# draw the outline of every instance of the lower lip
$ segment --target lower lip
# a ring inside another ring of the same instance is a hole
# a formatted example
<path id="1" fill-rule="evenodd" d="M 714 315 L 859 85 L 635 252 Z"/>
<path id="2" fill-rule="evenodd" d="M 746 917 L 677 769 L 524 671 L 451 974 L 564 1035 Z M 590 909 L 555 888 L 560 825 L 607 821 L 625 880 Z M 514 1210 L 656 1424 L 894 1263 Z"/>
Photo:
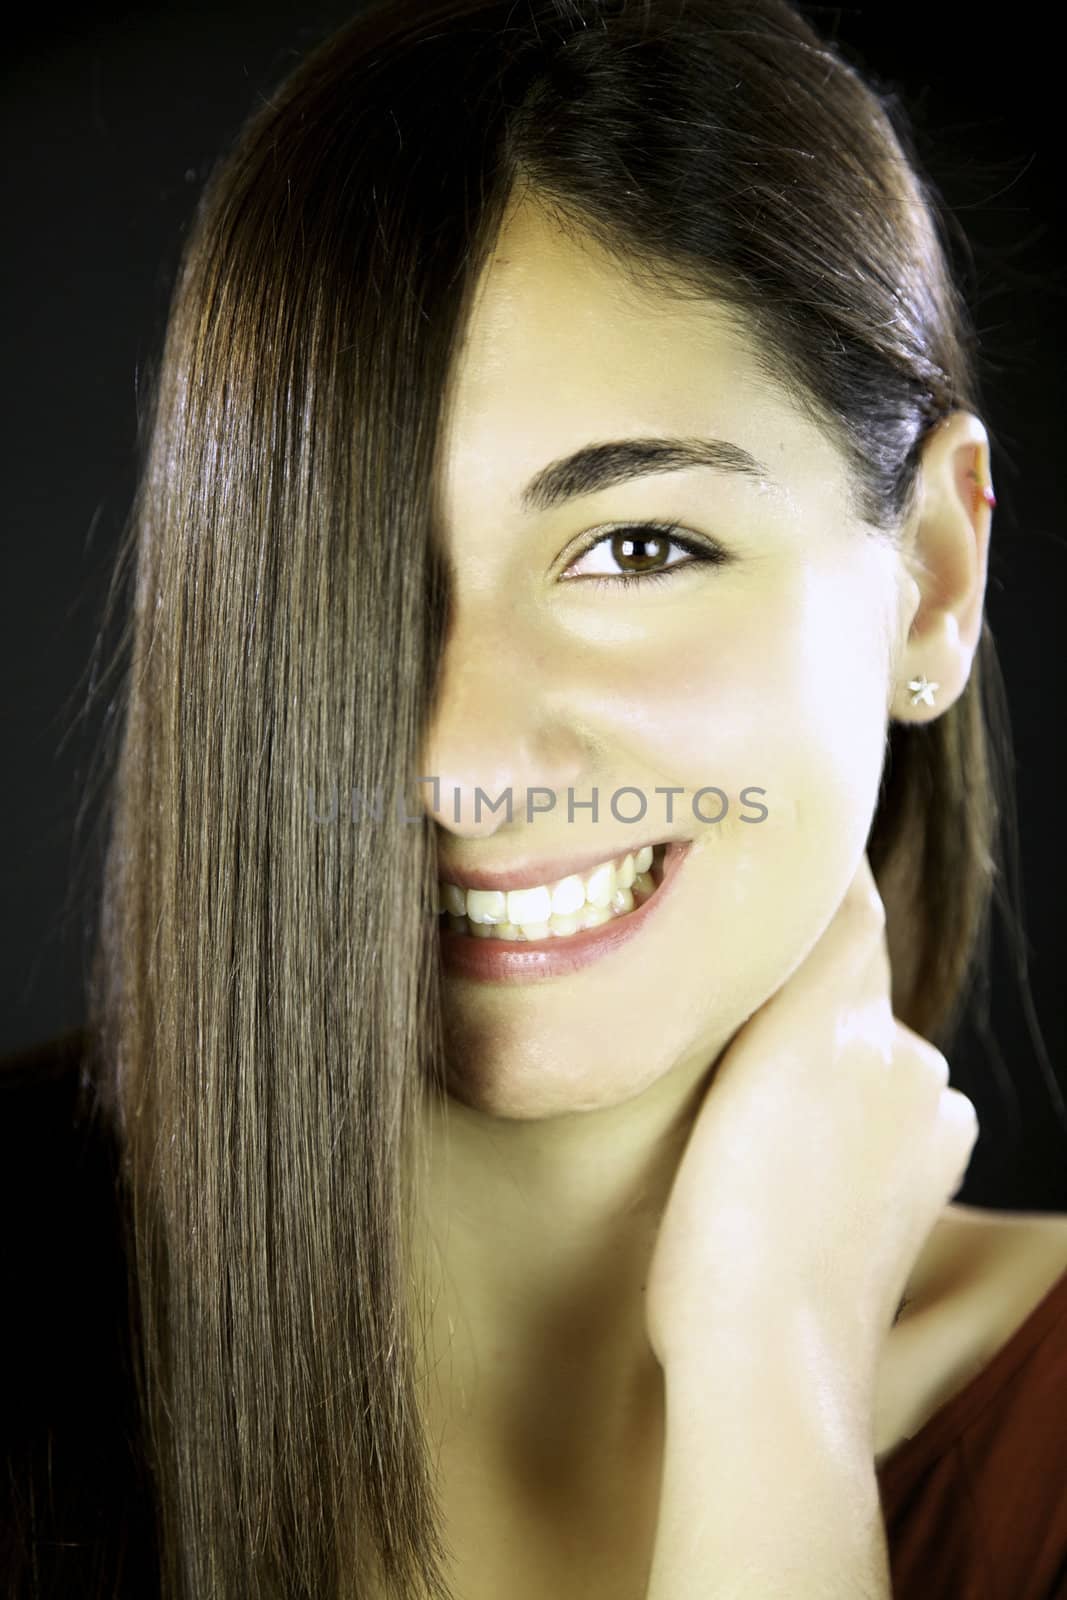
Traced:
<path id="1" fill-rule="evenodd" d="M 691 841 L 669 843 L 664 856 L 662 879 L 652 895 L 636 910 L 574 935 L 531 941 L 483 939 L 453 931 L 443 924 L 439 931 L 444 970 L 453 975 L 483 981 L 536 981 L 575 972 L 603 957 L 639 935 L 673 887 L 681 860 L 690 848 Z"/>

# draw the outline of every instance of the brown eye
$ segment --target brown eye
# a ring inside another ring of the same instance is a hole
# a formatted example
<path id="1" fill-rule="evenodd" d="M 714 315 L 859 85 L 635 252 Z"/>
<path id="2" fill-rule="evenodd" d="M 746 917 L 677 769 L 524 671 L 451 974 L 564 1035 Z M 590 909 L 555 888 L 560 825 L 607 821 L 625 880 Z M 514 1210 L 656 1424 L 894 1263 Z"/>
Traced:
<path id="1" fill-rule="evenodd" d="M 671 541 L 663 533 L 647 533 L 639 534 L 632 531 L 620 531 L 610 536 L 610 551 L 612 559 L 620 563 L 629 576 L 638 573 L 642 575 L 658 568 L 668 555 Z"/>
<path id="2" fill-rule="evenodd" d="M 592 541 L 575 559 L 565 576 L 598 584 L 627 584 L 660 581 L 673 576 L 677 571 L 707 564 L 721 564 L 728 559 L 724 550 L 718 546 L 705 544 L 677 535 L 677 525 L 640 523 L 620 526 Z M 620 568 L 618 572 L 575 573 L 574 568 L 599 551 L 598 559 Z M 689 559 L 669 562 L 671 547 L 685 552 Z"/>

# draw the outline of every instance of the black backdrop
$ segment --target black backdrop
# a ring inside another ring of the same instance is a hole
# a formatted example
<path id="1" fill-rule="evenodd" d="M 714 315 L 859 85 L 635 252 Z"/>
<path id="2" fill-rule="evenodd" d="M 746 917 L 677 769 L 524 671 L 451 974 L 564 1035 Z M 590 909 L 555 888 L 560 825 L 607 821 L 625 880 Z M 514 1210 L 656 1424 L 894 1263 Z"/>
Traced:
<path id="1" fill-rule="evenodd" d="M 3 609 L 3 1004 L 0 1052 L 48 1037 L 83 1020 L 83 926 L 94 902 L 90 834 L 73 831 L 100 722 L 99 707 L 79 720 L 87 666 L 112 559 L 134 483 L 138 377 L 158 348 L 178 250 L 209 163 L 263 94 L 354 7 L 218 0 L 212 5 L 52 8 L 6 32 L 0 96 L 4 182 L 3 313 L 5 319 Z M 956 262 L 978 320 L 997 495 L 988 607 L 1012 704 L 1024 893 L 1033 995 L 1052 1070 L 1067 1093 L 1059 939 L 1063 899 L 1058 758 L 1061 746 L 1065 548 L 1061 527 L 1060 356 L 1064 298 L 1060 227 L 1062 79 L 1058 58 L 1036 19 L 1015 28 L 1006 9 L 987 30 L 959 9 L 895 4 L 804 8 L 822 32 L 838 39 L 853 60 L 895 86 L 916 121 L 919 150 L 970 242 Z M 1011 946 L 998 931 L 992 1016 L 1003 1063 L 998 1081 L 978 1040 L 967 1032 L 953 1056 L 953 1080 L 975 1100 L 983 1130 L 960 1199 L 969 1204 L 1067 1211 L 1067 1125 L 1057 1119 L 1016 980 Z"/>

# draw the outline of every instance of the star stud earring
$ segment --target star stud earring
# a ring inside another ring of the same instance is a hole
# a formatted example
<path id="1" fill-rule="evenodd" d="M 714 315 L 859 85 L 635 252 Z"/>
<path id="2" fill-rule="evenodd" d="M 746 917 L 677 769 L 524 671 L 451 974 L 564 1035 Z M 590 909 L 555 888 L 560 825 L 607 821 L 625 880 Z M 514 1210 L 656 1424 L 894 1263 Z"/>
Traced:
<path id="1" fill-rule="evenodd" d="M 928 681 L 924 674 L 908 682 L 907 687 L 911 694 L 910 704 L 914 706 L 923 703 L 932 707 L 934 703 L 934 693 L 940 687 L 938 683 Z"/>

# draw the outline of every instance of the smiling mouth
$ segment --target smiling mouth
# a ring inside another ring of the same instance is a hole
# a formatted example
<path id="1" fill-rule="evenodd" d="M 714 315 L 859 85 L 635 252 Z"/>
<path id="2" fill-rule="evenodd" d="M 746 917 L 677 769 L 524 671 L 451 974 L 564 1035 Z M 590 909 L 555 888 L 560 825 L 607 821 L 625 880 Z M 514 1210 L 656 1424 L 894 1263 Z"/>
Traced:
<path id="1" fill-rule="evenodd" d="M 516 891 L 464 891 L 448 884 L 440 885 L 440 927 L 472 939 L 520 943 L 565 940 L 594 927 L 626 918 L 648 901 L 662 883 L 667 844 L 663 843 L 607 861 L 585 877 L 574 875 L 539 889 Z"/>

